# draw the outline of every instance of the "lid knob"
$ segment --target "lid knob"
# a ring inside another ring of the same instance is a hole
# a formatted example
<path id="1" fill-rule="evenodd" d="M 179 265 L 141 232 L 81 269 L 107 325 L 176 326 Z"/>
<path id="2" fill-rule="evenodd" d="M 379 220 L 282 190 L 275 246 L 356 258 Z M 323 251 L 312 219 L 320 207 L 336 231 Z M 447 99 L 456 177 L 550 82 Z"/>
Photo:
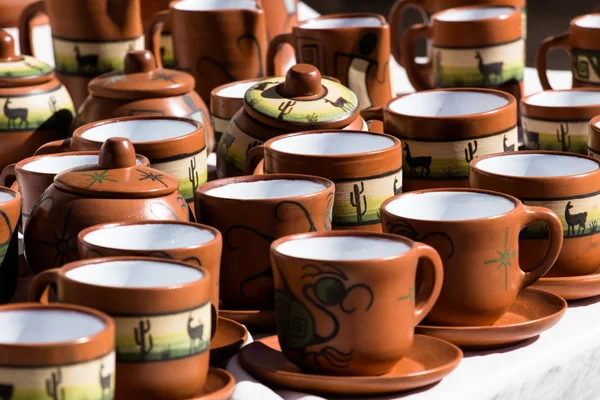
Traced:
<path id="1" fill-rule="evenodd" d="M 134 147 L 132 143 L 129 139 L 120 137 L 113 137 L 106 140 L 101 147 L 99 156 L 98 165 L 101 168 L 110 169 L 136 167 L 136 156 Z"/>
<path id="2" fill-rule="evenodd" d="M 137 51 L 129 51 L 126 55 L 124 59 L 124 73 L 127 74 L 149 72 L 157 69 L 156 66 L 156 62 L 152 53 L 148 50 L 141 50 Z"/>
<path id="3" fill-rule="evenodd" d="M 12 36 L 3 30 L 0 30 L 0 59 L 5 60 L 15 60 L 22 59 L 15 54 L 14 44 L 14 40 Z"/>
<path id="4" fill-rule="evenodd" d="M 285 96 L 292 98 L 301 97 L 312 97 L 320 95 L 323 90 L 321 84 L 321 73 L 317 68 L 309 64 L 296 64 L 289 69 L 286 75 L 283 89 Z"/>

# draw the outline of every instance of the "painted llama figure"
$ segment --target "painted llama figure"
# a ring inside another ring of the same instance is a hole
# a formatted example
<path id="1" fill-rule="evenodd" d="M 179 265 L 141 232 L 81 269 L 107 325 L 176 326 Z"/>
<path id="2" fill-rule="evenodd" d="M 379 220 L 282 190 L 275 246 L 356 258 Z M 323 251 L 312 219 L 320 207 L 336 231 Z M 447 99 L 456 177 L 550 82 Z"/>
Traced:
<path id="1" fill-rule="evenodd" d="M 28 128 L 28 108 L 10 108 L 9 105 L 13 102 L 7 97 L 3 110 L 4 114 L 7 118 L 7 125 L 8 129 L 12 128 L 19 129 L 23 127 L 23 123 L 25 128 Z"/>
<path id="2" fill-rule="evenodd" d="M 484 86 L 489 87 L 493 86 L 490 77 L 492 75 L 496 75 L 496 85 L 502 80 L 503 66 L 504 62 L 500 62 L 485 64 L 481 55 L 479 51 L 476 51 L 475 57 L 478 61 L 478 67 L 479 71 L 483 77 L 483 82 Z"/>
<path id="3" fill-rule="evenodd" d="M 409 167 L 412 176 L 417 176 L 417 168 L 421 168 L 420 171 L 420 176 L 429 176 L 431 171 L 430 169 L 432 160 L 432 156 L 426 156 L 412 157 L 410 149 L 408 143 L 404 143 L 403 148 L 406 152 L 406 161 Z"/>
<path id="4" fill-rule="evenodd" d="M 571 234 L 575 237 L 575 227 L 577 227 L 577 235 L 583 234 L 586 228 L 587 212 L 583 212 L 575 214 L 571 214 L 570 210 L 574 207 L 569 200 L 565 208 L 565 220 L 568 226 L 567 235 Z"/>
<path id="5" fill-rule="evenodd" d="M 188 335 L 190 339 L 190 346 L 189 351 L 191 355 L 196 345 L 196 340 L 199 340 L 202 345 L 202 338 L 204 331 L 204 325 L 200 318 L 198 326 L 192 326 L 193 318 L 192 314 L 189 315 L 187 329 Z"/>

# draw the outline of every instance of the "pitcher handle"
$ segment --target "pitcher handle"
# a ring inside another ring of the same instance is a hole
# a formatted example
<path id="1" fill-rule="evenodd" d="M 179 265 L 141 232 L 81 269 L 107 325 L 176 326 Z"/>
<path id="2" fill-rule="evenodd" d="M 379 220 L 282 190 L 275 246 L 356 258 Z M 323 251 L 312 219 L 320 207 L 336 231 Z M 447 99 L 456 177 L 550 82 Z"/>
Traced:
<path id="1" fill-rule="evenodd" d="M 39 13 L 46 13 L 45 5 L 43 0 L 38 1 L 30 4 L 24 8 L 20 15 L 18 25 L 20 50 L 22 54 L 34 56 L 32 41 L 33 41 L 33 30 L 31 24 L 31 20 Z"/>
<path id="2" fill-rule="evenodd" d="M 145 32 L 145 48 L 153 53 L 156 61 L 156 65 L 158 69 L 163 69 L 162 58 L 160 52 L 160 45 L 161 35 L 165 25 L 168 21 L 170 14 L 170 10 L 164 10 L 156 13 L 152 16 Z"/>
<path id="3" fill-rule="evenodd" d="M 281 46 L 288 44 L 294 47 L 294 35 L 290 33 L 285 34 L 281 34 L 273 38 L 269 43 L 267 53 L 267 76 L 274 76 L 276 75 L 274 62 L 276 54 L 277 54 Z M 278 71 L 279 74 L 281 71 Z"/>
<path id="4" fill-rule="evenodd" d="M 426 24 L 428 23 L 428 16 L 424 8 L 424 4 L 427 0 L 397 0 L 392 7 L 388 19 L 390 26 L 390 31 L 392 39 L 391 51 L 393 56 L 398 63 L 403 66 L 403 61 L 402 61 L 400 40 L 394 40 L 399 34 L 401 30 L 404 15 L 408 9 L 412 8 L 417 10 L 423 17 Z"/>
<path id="5" fill-rule="evenodd" d="M 547 75 L 547 55 L 552 48 L 562 48 L 568 52 L 570 51 L 571 47 L 569 33 L 565 33 L 560 35 L 548 37 L 543 41 L 538 49 L 536 56 L 536 67 L 541 85 L 544 90 L 552 90 L 552 88 Z"/>

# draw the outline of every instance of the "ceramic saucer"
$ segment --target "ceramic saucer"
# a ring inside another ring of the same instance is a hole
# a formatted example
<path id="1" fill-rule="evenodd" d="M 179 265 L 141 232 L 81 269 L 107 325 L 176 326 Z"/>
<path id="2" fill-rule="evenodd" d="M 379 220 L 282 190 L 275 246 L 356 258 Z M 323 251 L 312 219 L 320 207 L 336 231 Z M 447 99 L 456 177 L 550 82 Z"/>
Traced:
<path id="1" fill-rule="evenodd" d="M 451 326 L 419 325 L 415 328 L 415 332 L 439 338 L 452 343 L 464 349 L 492 349 L 512 345 L 536 336 L 556 324 L 563 315 L 567 307 L 566 301 L 557 295 L 540 290 L 528 288 L 520 293 L 512 306 L 497 322 L 490 326 L 469 326 L 465 327 Z"/>
<path id="2" fill-rule="evenodd" d="M 231 319 L 242 324 L 251 330 L 269 330 L 273 331 L 275 328 L 275 314 L 274 310 L 233 310 L 219 309 L 219 316 Z"/>
<path id="3" fill-rule="evenodd" d="M 413 347 L 408 355 L 398 362 L 391 372 L 377 376 L 329 376 L 304 373 L 284 357 L 279 346 L 277 335 L 261 339 L 243 348 L 238 355 L 241 366 L 257 379 L 265 383 L 296 391 L 307 392 L 316 392 L 333 395 L 370 395 L 392 393 L 413 389 L 428 385 L 439 381 L 458 365 L 463 355 L 459 348 L 447 342 L 431 337 L 415 334 Z"/>
<path id="4" fill-rule="evenodd" d="M 230 373 L 222 369 L 210 367 L 206 383 L 201 392 L 186 400 L 227 400 L 231 398 L 235 387 L 235 379 Z"/>
<path id="5" fill-rule="evenodd" d="M 532 287 L 550 292 L 562 297 L 567 300 L 577 300 L 600 295 L 600 271 L 588 275 L 561 277 L 546 277 L 542 278 L 535 283 Z"/>
<path id="6" fill-rule="evenodd" d="M 210 355 L 210 364 L 213 366 L 220 366 L 231 357 L 237 353 L 248 337 L 248 332 L 244 326 L 230 319 L 219 317 L 218 322 L 217 329 L 214 336 L 211 340 Z"/>

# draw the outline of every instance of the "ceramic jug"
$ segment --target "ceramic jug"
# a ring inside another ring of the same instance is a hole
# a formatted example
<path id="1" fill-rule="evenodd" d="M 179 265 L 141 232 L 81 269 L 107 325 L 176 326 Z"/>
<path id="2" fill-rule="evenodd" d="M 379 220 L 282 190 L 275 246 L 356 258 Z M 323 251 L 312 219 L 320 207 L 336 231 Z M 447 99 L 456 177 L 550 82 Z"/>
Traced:
<path id="1" fill-rule="evenodd" d="M 175 66 L 175 62 L 173 52 L 173 43 L 170 24 L 164 27 L 160 37 L 160 54 L 163 67 L 168 68 L 172 68 Z M 148 27 L 151 19 L 153 15 L 163 10 L 168 10 L 171 0 L 145 0 L 141 2 L 141 16 L 144 29 Z"/>

